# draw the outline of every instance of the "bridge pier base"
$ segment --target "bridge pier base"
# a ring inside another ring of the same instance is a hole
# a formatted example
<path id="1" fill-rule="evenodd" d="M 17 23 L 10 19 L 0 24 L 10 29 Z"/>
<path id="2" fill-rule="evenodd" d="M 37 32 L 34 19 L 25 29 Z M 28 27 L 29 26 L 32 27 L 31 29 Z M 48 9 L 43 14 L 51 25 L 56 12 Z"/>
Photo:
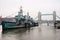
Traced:
<path id="1" fill-rule="evenodd" d="M 47 22 L 47 26 L 49 26 L 49 22 Z"/>

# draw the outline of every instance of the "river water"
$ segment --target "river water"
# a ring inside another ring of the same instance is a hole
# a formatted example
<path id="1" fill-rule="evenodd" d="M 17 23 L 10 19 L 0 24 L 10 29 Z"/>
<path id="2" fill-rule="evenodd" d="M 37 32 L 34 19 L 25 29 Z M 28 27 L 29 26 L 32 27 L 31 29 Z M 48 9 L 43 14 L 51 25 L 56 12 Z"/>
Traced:
<path id="1" fill-rule="evenodd" d="M 60 40 L 60 29 L 54 29 L 54 27 L 52 26 L 41 25 L 43 26 L 39 26 L 28 28 L 23 28 L 15 29 L 11 29 L 7 30 L 9 29 L 2 31 L 2 26 L 0 26 L 0 40 Z M 2 32 L 3 32 L 3 33 L 2 34 Z"/>

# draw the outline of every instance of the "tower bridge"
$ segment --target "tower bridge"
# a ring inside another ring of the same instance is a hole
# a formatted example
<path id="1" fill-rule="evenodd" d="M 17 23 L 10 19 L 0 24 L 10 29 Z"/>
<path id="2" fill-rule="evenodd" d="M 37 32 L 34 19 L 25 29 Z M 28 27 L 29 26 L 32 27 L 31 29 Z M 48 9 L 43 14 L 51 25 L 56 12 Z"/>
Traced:
<path id="1" fill-rule="evenodd" d="M 52 11 L 54 12 L 52 14 L 43 14 L 40 12 L 38 12 L 38 22 L 39 24 L 46 23 L 49 25 L 49 23 L 53 23 L 57 20 L 55 19 L 58 18 L 60 19 L 60 17 L 56 15 L 56 11 Z M 53 20 L 42 20 L 42 16 L 47 16 L 48 15 L 48 16 L 52 15 L 53 16 Z"/>

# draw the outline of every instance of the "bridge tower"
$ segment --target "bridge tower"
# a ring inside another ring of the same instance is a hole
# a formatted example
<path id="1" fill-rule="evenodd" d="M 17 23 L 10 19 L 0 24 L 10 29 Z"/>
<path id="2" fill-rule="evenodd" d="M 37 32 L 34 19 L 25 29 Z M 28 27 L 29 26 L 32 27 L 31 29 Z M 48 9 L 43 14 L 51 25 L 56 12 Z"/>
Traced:
<path id="1" fill-rule="evenodd" d="M 56 20 L 56 11 L 53 11 L 53 22 L 57 21 Z"/>
<path id="2" fill-rule="evenodd" d="M 41 12 L 38 12 L 38 23 L 41 24 Z"/>

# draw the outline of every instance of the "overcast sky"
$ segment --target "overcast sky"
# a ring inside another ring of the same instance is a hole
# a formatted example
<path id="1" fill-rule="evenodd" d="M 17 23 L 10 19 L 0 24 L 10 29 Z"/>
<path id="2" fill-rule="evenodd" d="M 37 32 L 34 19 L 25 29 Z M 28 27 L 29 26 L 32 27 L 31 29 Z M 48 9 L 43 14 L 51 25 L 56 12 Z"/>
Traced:
<path id="1" fill-rule="evenodd" d="M 2 14 L 3 17 L 8 16 L 8 15 L 13 16 L 17 15 L 17 14 L 19 10 L 21 5 L 22 5 L 22 6 L 24 13 L 23 12 L 24 15 L 27 14 L 28 11 L 31 17 L 32 16 L 34 19 L 36 17 L 39 11 L 44 14 L 48 13 L 46 14 L 51 13 L 51 15 L 54 10 L 56 11 L 58 16 L 60 15 L 60 0 L 0 0 L 0 17 Z M 13 15 L 11 15 L 11 14 L 12 14 Z"/>

